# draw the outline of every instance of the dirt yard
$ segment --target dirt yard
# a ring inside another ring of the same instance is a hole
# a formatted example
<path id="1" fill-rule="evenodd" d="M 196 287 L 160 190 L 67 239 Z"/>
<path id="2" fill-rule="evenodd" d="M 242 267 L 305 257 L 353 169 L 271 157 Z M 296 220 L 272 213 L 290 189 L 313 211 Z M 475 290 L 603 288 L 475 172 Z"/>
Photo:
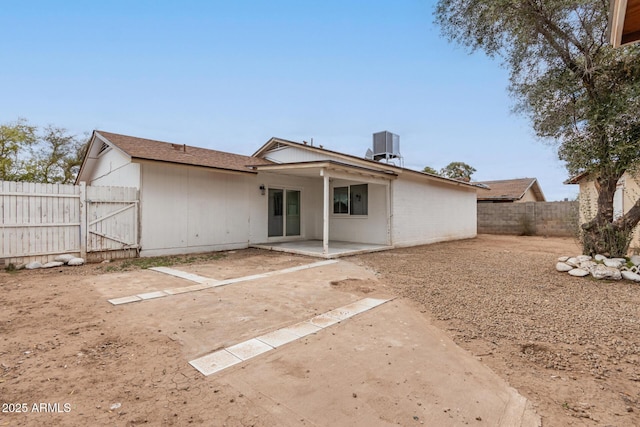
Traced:
<path id="1" fill-rule="evenodd" d="M 267 287 L 253 287 L 249 284 L 225 287 L 225 293 L 190 295 L 124 312 L 106 302 L 108 298 L 178 286 L 179 279 L 140 269 L 140 263 L 126 261 L 34 271 L 0 272 L 0 404 L 0 426 L 33 425 L 274 425 L 269 416 L 248 397 L 214 380 L 208 380 L 185 362 L 230 343 L 208 314 L 214 306 L 240 331 L 239 340 L 371 295 L 398 295 L 535 404 L 545 426 L 640 426 L 640 287 L 626 282 L 611 283 L 570 277 L 554 271 L 556 257 L 577 254 L 578 248 L 572 240 L 531 237 L 481 236 L 477 239 L 376 253 L 349 258 L 340 271 L 342 280 L 324 284 L 309 276 L 299 283 L 289 283 L 283 275 Z M 253 250 L 167 260 L 184 271 L 223 279 L 310 263 L 314 259 Z M 367 280 L 357 280 L 350 265 L 366 267 Z M 284 297 L 276 302 L 268 299 L 271 292 L 283 292 Z M 24 402 L 28 415 L 16 413 Z M 204 338 L 214 344 L 202 347 Z M 486 425 L 472 418 L 467 422 Z M 313 356 L 322 361 L 321 352 Z M 301 378 L 312 374 L 300 372 Z"/>
<path id="2" fill-rule="evenodd" d="M 640 426 L 640 286 L 627 281 L 611 282 L 572 277 L 555 271 L 554 267 L 557 256 L 579 254 L 579 249 L 573 239 L 481 235 L 477 239 L 424 246 L 362 256 L 357 259 L 378 272 L 381 279 L 398 294 L 413 301 L 436 326 L 446 331 L 455 342 L 475 355 L 536 405 L 544 426 Z"/>

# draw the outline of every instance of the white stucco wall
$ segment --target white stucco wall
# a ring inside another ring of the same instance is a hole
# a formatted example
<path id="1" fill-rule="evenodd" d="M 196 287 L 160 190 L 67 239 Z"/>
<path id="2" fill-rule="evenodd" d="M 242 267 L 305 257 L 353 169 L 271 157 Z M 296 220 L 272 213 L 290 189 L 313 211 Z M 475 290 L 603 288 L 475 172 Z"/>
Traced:
<path id="1" fill-rule="evenodd" d="M 303 148 L 287 146 L 288 147 L 281 147 L 267 152 L 263 157 L 276 163 L 291 163 L 315 161 L 332 160 L 340 161 L 344 163 L 349 163 L 337 156 L 332 156 L 331 154 L 319 153 L 308 150 Z"/>
<path id="2" fill-rule="evenodd" d="M 330 226 L 329 228 L 330 240 L 353 242 L 359 242 L 373 244 L 380 244 L 384 245 L 388 244 L 388 227 L 386 201 L 386 186 L 378 184 L 368 183 L 368 215 L 357 215 L 333 214 L 333 189 L 336 187 L 341 187 L 349 185 L 357 185 L 362 183 L 357 181 L 335 180 L 331 184 L 330 198 L 331 202 Z"/>
<path id="3" fill-rule="evenodd" d="M 265 243 L 271 241 L 299 239 L 322 239 L 322 197 L 323 191 L 321 178 L 311 178 L 288 175 L 280 175 L 261 171 L 256 178 L 255 185 L 250 191 L 251 211 L 251 234 L 250 239 L 251 243 Z M 301 191 L 301 236 L 284 238 L 268 237 L 268 188 L 295 190 Z M 265 196 L 260 195 L 259 186 L 265 185 Z"/>
<path id="4" fill-rule="evenodd" d="M 475 237 L 477 233 L 477 206 L 475 190 L 460 187 L 456 190 L 449 186 L 417 179 L 406 174 L 392 182 L 392 237 L 394 246 L 409 246 L 444 241 Z"/>
<path id="5" fill-rule="evenodd" d="M 142 176 L 141 205 L 141 256 L 150 256 L 245 248 L 249 245 L 250 225 L 251 197 L 255 195 L 255 175 L 218 172 L 208 169 L 148 162 L 143 162 L 141 166 Z"/>
<path id="6" fill-rule="evenodd" d="M 140 188 L 140 165 L 137 163 L 131 163 L 128 157 L 113 148 L 99 155 L 96 161 L 95 166 L 92 170 L 87 184 L 98 186 L 119 186 Z"/>

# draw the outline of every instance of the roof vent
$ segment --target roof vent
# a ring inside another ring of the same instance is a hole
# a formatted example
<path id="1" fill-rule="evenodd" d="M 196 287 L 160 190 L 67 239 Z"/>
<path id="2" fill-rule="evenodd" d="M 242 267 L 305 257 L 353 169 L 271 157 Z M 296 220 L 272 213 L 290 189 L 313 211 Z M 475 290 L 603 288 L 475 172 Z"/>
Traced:
<path id="1" fill-rule="evenodd" d="M 107 143 L 103 142 L 102 145 L 99 150 L 98 155 L 98 156 L 100 155 L 110 148 L 110 147 Z"/>
<path id="2" fill-rule="evenodd" d="M 384 161 L 393 164 L 393 160 L 398 160 L 401 166 L 403 165 L 403 159 L 400 153 L 399 146 L 399 135 L 397 135 L 387 131 L 373 133 L 373 159 L 377 161 Z"/>

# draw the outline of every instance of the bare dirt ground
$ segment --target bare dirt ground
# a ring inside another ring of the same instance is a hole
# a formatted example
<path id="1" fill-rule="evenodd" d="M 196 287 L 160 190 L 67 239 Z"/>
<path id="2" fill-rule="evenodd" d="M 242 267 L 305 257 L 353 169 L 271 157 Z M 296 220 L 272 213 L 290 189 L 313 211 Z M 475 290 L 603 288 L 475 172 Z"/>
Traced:
<path id="1" fill-rule="evenodd" d="M 381 279 L 398 294 L 415 302 L 434 324 L 447 332 L 455 342 L 475 355 L 535 404 L 545 426 L 640 426 L 640 286 L 627 281 L 613 282 L 573 277 L 554 271 L 557 256 L 579 254 L 579 249 L 573 239 L 479 235 L 477 239 L 409 248 L 361 256 L 357 259 L 377 271 Z"/>
<path id="2" fill-rule="evenodd" d="M 0 404 L 27 404 L 27 414 L 0 412 L 0 426 L 29 425 L 278 425 L 255 399 L 220 381 L 204 377 L 185 362 L 227 344 L 225 334 L 209 316 L 212 310 L 227 316 L 240 338 L 248 338 L 367 296 L 398 294 L 463 347 L 473 354 L 534 403 L 546 426 L 640 426 L 640 287 L 626 282 L 604 282 L 570 277 L 554 271 L 555 258 L 579 253 L 573 240 L 530 237 L 481 236 L 476 239 L 389 251 L 350 258 L 336 280 L 326 283 L 305 275 L 298 284 L 281 275 L 267 286 L 257 287 L 247 283 L 220 288 L 225 291 L 183 295 L 120 309 L 105 301 L 109 298 L 177 286 L 179 279 L 146 271 L 130 261 L 33 271 L 0 272 Z M 314 259 L 255 250 L 248 250 L 207 257 L 172 260 L 185 263 L 175 268 L 221 279 L 309 263 Z M 363 280 L 349 269 L 350 262 L 366 267 L 371 276 Z M 365 318 L 355 321 L 349 328 L 371 328 Z M 402 400 L 393 403 L 399 416 L 408 413 Z M 300 364 L 300 381 L 315 375 Z M 276 302 L 268 299 L 273 291 L 285 296 Z M 313 353 L 313 357 L 322 363 L 323 353 Z M 408 417 L 401 425 L 409 425 L 417 418 Z M 471 417 L 466 422 L 487 425 Z M 345 399 L 356 402 L 355 392 Z M 210 347 L 201 347 L 206 337 Z"/>

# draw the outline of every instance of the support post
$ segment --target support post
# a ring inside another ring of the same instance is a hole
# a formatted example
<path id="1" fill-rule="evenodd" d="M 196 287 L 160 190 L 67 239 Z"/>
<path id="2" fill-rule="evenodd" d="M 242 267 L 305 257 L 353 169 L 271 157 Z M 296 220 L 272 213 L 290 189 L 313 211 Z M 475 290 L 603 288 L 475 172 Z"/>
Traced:
<path id="1" fill-rule="evenodd" d="M 387 245 L 392 247 L 392 218 L 391 199 L 392 201 L 391 194 L 391 182 L 387 180 L 386 187 L 385 195 L 386 207 L 387 231 Z"/>
<path id="2" fill-rule="evenodd" d="M 321 171 L 321 176 L 323 176 L 323 255 L 326 257 L 329 253 L 329 211 L 330 203 L 329 199 L 330 195 L 330 190 L 329 177 L 324 168 Z"/>

